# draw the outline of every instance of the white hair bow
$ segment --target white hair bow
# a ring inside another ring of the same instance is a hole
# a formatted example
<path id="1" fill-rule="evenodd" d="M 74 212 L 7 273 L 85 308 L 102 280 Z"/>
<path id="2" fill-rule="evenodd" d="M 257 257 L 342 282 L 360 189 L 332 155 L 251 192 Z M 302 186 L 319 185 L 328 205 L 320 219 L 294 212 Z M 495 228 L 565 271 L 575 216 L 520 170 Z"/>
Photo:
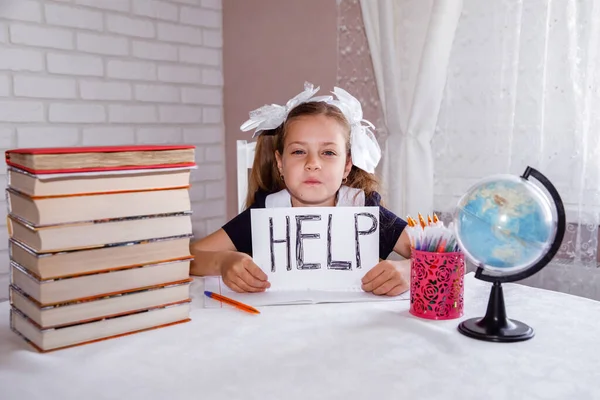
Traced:
<path id="1" fill-rule="evenodd" d="M 320 89 L 320 87 L 314 88 L 313 84 L 305 82 L 303 91 L 288 101 L 285 106 L 275 104 L 265 105 L 249 113 L 250 119 L 241 125 L 240 129 L 244 132 L 255 128 L 254 137 L 262 131 L 274 129 L 283 123 L 292 109 L 301 104 L 311 101 L 322 101 L 322 98 L 312 98 Z"/>
<path id="2" fill-rule="evenodd" d="M 351 153 L 353 165 L 369 173 L 374 173 L 376 167 L 381 157 L 381 150 L 375 137 L 371 130 L 374 129 L 374 125 L 363 118 L 362 106 L 358 100 L 343 89 L 335 87 L 333 93 L 337 98 L 337 100 L 331 100 L 330 104 L 334 105 L 340 109 L 350 124 L 351 130 L 350 138 L 351 140 Z"/>
<path id="3" fill-rule="evenodd" d="M 335 87 L 333 93 L 338 99 L 334 99 L 331 95 L 314 97 L 320 88 L 306 82 L 303 91 L 288 101 L 285 106 L 274 104 L 263 106 L 250 112 L 250 119 L 239 127 L 243 131 L 255 130 L 253 137 L 263 131 L 277 128 L 284 122 L 292 109 L 301 104 L 312 101 L 323 101 L 338 107 L 350 124 L 351 130 L 350 134 L 352 163 L 357 167 L 369 173 L 373 173 L 381 157 L 381 151 L 376 139 L 371 131 L 374 127 L 372 123 L 363 119 L 362 108 L 360 103 L 357 99 L 341 88 Z"/>

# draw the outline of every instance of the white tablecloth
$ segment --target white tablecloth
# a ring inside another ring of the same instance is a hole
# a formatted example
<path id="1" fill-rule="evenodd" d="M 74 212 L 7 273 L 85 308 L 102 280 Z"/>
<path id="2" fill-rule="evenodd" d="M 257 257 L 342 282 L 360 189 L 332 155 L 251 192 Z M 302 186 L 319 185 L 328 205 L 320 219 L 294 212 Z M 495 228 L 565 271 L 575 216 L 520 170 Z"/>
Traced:
<path id="1" fill-rule="evenodd" d="M 192 322 L 92 344 L 44 354 L 38 353 L 9 330 L 8 302 L 0 303 L 0 399 L 196 399 L 451 399 L 600 399 L 600 302 L 514 284 L 504 284 L 508 316 L 534 326 L 537 335 L 531 340 L 519 343 L 490 343 L 467 338 L 455 330 L 459 320 L 433 321 L 418 319 L 408 313 L 409 301 L 377 303 L 263 307 L 261 315 L 255 316 L 231 308 L 203 309 L 201 278 L 193 284 Z M 483 316 L 491 285 L 476 280 L 471 273 L 465 279 L 465 318 Z"/>

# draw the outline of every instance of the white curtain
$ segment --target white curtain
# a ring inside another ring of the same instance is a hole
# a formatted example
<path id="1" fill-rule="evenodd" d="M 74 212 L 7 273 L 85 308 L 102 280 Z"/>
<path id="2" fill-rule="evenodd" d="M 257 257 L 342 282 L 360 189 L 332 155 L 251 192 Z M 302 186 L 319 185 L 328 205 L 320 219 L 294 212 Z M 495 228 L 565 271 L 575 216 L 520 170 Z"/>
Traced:
<path id="1" fill-rule="evenodd" d="M 470 0 L 458 1 L 426 0 L 362 0 L 361 5 L 379 93 L 389 136 L 382 138 L 384 153 L 382 173 L 392 209 L 401 215 L 432 210 L 445 211 L 445 218 L 449 219 L 459 198 L 477 181 L 492 174 L 505 173 L 520 175 L 528 165 L 538 169 L 551 180 L 561 194 L 567 213 L 567 231 L 560 250 L 551 264 L 527 281 L 533 285 L 600 299 L 600 278 L 598 244 L 600 217 L 600 0 L 514 0 L 492 1 Z"/>
<path id="2" fill-rule="evenodd" d="M 552 181 L 560 193 L 566 208 L 568 228 L 559 253 L 552 264 L 530 279 L 535 285 L 600 299 L 600 271 L 596 268 L 598 261 L 598 231 L 600 209 L 600 0 L 541 1 L 521 0 L 489 1 L 465 0 L 449 61 L 447 80 L 435 136 L 433 140 L 436 189 L 433 208 L 451 213 L 459 197 L 476 181 L 486 176 L 499 173 L 521 174 L 528 165 L 538 169 Z"/>
<path id="3" fill-rule="evenodd" d="M 387 135 L 381 139 L 383 156 L 380 168 L 387 206 L 399 215 L 433 212 L 434 176 L 434 163 L 431 143 L 436 125 L 445 82 L 449 56 L 462 7 L 462 0 L 445 1 L 423 0 L 360 0 L 366 33 L 369 44 L 380 100 L 382 105 Z"/>

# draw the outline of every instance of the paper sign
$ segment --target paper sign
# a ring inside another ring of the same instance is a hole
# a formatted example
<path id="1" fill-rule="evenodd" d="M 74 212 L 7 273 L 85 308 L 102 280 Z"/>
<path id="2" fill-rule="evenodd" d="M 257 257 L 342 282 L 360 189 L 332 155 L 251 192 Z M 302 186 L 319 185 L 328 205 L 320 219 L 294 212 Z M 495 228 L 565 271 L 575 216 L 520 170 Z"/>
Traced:
<path id="1" fill-rule="evenodd" d="M 379 262 L 379 207 L 291 207 L 285 208 L 251 209 L 253 257 L 256 264 L 267 274 L 273 290 L 342 290 L 360 288 L 362 277 Z"/>

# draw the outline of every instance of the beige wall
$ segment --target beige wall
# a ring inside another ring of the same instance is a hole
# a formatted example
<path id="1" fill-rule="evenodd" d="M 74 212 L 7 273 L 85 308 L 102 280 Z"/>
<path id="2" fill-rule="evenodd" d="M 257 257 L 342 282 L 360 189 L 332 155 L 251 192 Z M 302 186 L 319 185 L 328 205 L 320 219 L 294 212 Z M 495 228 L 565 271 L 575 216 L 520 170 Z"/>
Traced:
<path id="1" fill-rule="evenodd" d="M 251 139 L 252 132 L 244 133 L 238 128 L 248 117 L 248 112 L 263 105 L 272 103 L 283 104 L 290 98 L 302 90 L 304 81 L 309 81 L 322 87 L 321 94 L 331 90 L 336 83 L 337 65 L 337 9 L 335 0 L 223 0 L 223 39 L 225 144 L 227 189 L 227 216 L 231 219 L 237 212 L 237 206 L 235 142 L 239 139 Z"/>

